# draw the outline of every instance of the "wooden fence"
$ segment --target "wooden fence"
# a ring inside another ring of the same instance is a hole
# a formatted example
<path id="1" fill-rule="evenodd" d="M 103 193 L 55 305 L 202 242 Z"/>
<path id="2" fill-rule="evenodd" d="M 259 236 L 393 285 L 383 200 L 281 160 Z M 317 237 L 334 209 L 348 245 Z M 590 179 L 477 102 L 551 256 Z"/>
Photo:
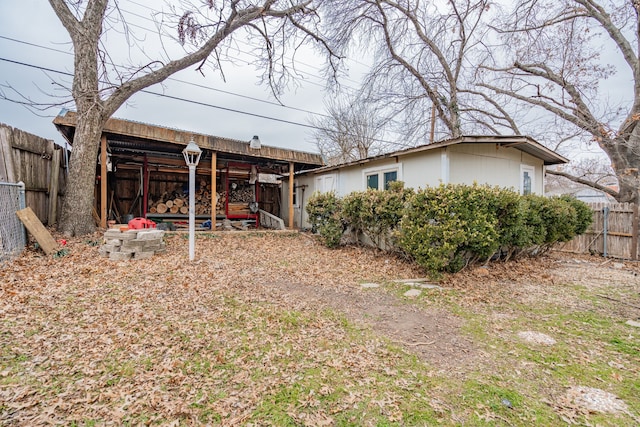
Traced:
<path id="1" fill-rule="evenodd" d="M 25 185 L 25 191 L 26 206 L 30 207 L 44 224 L 52 225 L 56 223 L 59 217 L 59 207 L 63 197 L 66 184 L 64 150 L 51 141 L 1 123 L 0 124 L 0 181 L 15 183 L 22 181 Z"/>
<path id="2" fill-rule="evenodd" d="M 638 256 L 638 206 L 630 203 L 616 203 L 612 204 L 598 203 L 588 203 L 593 211 L 593 223 L 586 233 L 566 243 L 559 244 L 556 248 L 557 250 L 575 253 L 591 253 L 615 258 L 637 260 Z"/>

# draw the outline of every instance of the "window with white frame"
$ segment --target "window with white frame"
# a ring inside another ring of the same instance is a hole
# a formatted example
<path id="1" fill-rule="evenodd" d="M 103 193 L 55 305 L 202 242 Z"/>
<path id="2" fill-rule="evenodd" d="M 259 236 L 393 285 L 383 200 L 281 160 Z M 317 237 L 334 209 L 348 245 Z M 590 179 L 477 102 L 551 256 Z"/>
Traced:
<path id="1" fill-rule="evenodd" d="M 325 175 L 319 176 L 315 178 L 315 191 L 322 193 L 336 191 L 336 178 L 335 174 Z"/>
<path id="2" fill-rule="evenodd" d="M 535 187 L 535 169 L 533 166 L 525 165 L 521 165 L 520 190 L 520 194 L 524 195 L 528 195 L 533 194 Z"/>
<path id="3" fill-rule="evenodd" d="M 364 188 L 367 189 L 388 190 L 390 182 L 394 182 L 402 179 L 402 163 L 397 163 L 390 166 L 383 166 L 383 167 L 364 169 L 363 174 Z"/>

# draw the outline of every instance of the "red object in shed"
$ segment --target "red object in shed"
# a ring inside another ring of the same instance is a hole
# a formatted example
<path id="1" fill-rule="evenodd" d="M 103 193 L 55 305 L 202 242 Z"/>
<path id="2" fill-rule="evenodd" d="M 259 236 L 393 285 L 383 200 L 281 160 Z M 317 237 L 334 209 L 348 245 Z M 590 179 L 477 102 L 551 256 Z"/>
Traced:
<path id="1" fill-rule="evenodd" d="M 129 220 L 128 225 L 129 229 L 139 229 L 156 228 L 156 223 L 153 221 L 145 218 L 139 217 Z"/>

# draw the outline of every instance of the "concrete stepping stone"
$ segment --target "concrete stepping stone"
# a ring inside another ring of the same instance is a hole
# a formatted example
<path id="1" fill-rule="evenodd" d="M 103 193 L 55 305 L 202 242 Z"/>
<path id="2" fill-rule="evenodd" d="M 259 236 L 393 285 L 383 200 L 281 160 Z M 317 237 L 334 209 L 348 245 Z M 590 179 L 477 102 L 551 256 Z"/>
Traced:
<path id="1" fill-rule="evenodd" d="M 556 344 L 556 340 L 548 335 L 539 332 L 531 331 L 522 331 L 518 333 L 518 337 L 523 340 L 530 343 L 539 344 L 544 345 L 551 346 Z"/>
<path id="2" fill-rule="evenodd" d="M 381 286 L 377 283 L 363 283 L 359 286 L 361 286 L 361 288 L 377 288 Z"/>
<path id="3" fill-rule="evenodd" d="M 404 294 L 405 297 L 416 297 L 420 295 L 421 295 L 422 291 L 418 289 L 411 289 L 407 291 Z"/>

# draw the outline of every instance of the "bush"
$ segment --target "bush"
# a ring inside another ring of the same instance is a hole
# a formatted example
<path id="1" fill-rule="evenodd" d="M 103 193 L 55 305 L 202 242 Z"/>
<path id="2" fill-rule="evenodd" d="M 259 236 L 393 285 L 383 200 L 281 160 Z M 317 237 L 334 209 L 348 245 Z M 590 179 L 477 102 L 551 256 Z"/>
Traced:
<path id="1" fill-rule="evenodd" d="M 414 190 L 405 190 L 402 182 L 394 182 L 388 191 L 383 191 L 370 189 L 363 192 L 354 192 L 343 198 L 342 211 L 344 221 L 351 227 L 358 237 L 361 232 L 369 237 L 377 247 L 390 251 L 396 249 L 394 234 L 402 218 L 407 197 L 412 194 Z"/>
<path id="2" fill-rule="evenodd" d="M 489 209 L 491 198 L 487 197 L 488 187 L 456 185 L 442 185 L 436 188 L 429 188 L 419 191 L 409 200 L 409 204 L 402 219 L 399 235 L 399 246 L 417 263 L 430 272 L 442 271 L 457 272 L 470 263 L 490 258 L 499 247 L 498 222 L 494 212 Z"/>
<path id="3" fill-rule="evenodd" d="M 341 208 L 342 202 L 337 197 L 334 192 L 326 193 L 320 193 L 316 192 L 310 198 L 307 203 L 306 208 L 312 228 L 312 232 L 317 232 L 326 246 L 332 248 L 339 246 L 341 238 L 345 228 L 343 222 Z"/>
<path id="4" fill-rule="evenodd" d="M 567 241 L 587 230 L 592 220 L 592 211 L 586 204 L 567 196 L 548 198 L 535 195 L 521 196 L 511 190 L 479 185 L 443 185 L 415 191 L 403 188 L 403 183 L 397 182 L 387 191 L 370 190 L 352 193 L 341 200 L 331 193 L 313 195 L 307 205 L 310 221 L 328 247 L 338 246 L 346 226 L 350 226 L 357 234 L 364 233 L 381 249 L 401 251 L 431 273 L 446 271 L 456 272 L 473 263 L 486 262 L 491 258 L 507 260 L 518 256 L 544 253 L 556 243 Z"/>

